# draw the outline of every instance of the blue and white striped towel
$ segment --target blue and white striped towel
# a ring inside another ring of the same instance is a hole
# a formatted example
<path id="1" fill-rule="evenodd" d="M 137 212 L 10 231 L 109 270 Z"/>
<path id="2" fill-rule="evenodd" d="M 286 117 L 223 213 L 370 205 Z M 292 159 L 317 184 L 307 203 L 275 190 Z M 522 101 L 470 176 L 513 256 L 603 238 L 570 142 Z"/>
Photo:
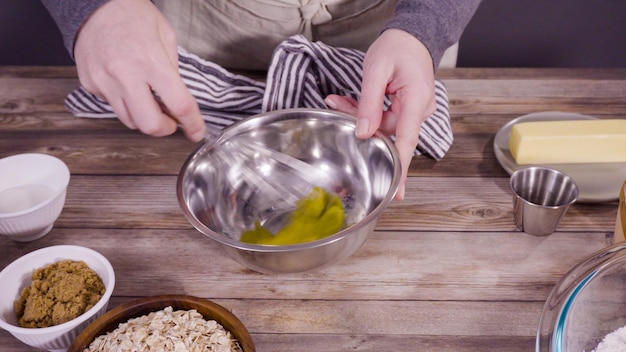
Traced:
<path id="1" fill-rule="evenodd" d="M 179 48 L 179 70 L 183 80 L 198 103 L 201 113 L 208 124 L 216 128 L 223 128 L 237 121 L 256 114 L 273 110 L 293 108 L 327 108 L 324 99 L 329 93 L 350 96 L 358 100 L 361 88 L 363 52 L 352 49 L 332 47 L 320 42 L 311 42 L 300 34 L 287 39 L 278 46 L 274 53 L 265 82 L 232 73 L 213 63 L 202 59 Z M 444 156 L 452 144 L 453 140 L 446 89 L 442 82 L 435 81 L 436 111 L 422 124 L 416 154 L 424 154 L 438 160 Z M 110 105 L 80 87 L 69 94 L 65 102 L 67 109 L 78 117 L 116 117 Z M 390 100 L 385 98 L 385 109 L 389 106 Z"/>

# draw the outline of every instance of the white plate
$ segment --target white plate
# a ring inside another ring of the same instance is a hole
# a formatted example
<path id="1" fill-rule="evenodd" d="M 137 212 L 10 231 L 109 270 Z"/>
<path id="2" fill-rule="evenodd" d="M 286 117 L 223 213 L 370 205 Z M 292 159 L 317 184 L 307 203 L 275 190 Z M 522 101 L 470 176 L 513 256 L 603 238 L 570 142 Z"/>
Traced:
<path id="1" fill-rule="evenodd" d="M 556 169 L 567 174 L 573 178 L 579 188 L 579 202 L 593 203 L 617 200 L 622 185 L 626 178 L 626 163 L 591 163 L 589 164 L 545 164 L 541 165 Z M 517 165 L 509 150 L 508 145 L 511 127 L 516 123 L 532 121 L 575 120 L 596 119 L 592 116 L 563 112 L 540 112 L 521 116 L 511 121 L 505 125 L 496 133 L 494 141 L 494 151 L 499 164 L 510 174 L 520 168 L 531 165 Z"/>

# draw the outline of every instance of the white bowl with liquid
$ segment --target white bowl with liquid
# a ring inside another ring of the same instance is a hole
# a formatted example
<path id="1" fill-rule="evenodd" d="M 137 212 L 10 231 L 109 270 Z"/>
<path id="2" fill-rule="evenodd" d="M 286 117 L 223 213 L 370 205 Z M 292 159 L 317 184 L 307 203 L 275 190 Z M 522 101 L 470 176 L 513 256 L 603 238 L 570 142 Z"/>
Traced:
<path id="1" fill-rule="evenodd" d="M 67 187 L 70 179 L 70 173 L 66 164 L 54 156 L 38 153 L 27 153 L 10 156 L 0 159 L 0 235 L 4 235 L 16 241 L 26 242 L 40 238 L 49 233 L 60 214 L 64 205 Z"/>

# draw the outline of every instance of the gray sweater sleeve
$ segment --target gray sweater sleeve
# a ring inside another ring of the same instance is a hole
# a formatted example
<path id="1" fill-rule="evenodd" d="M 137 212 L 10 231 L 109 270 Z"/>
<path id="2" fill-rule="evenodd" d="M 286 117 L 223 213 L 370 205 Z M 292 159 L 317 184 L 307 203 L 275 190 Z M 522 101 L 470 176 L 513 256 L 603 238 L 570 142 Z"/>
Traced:
<path id="1" fill-rule="evenodd" d="M 65 0 L 61 1 L 57 0 L 41 0 L 44 5 L 55 21 L 62 35 L 66 49 L 73 59 L 73 48 L 76 36 L 81 26 L 88 17 L 97 9 L 104 4 L 107 0 Z"/>
<path id="2" fill-rule="evenodd" d="M 481 0 L 400 0 L 396 7 L 394 15 L 382 30 L 394 28 L 403 30 L 413 35 L 423 43 L 430 52 L 436 70 L 445 50 L 459 40 L 463 32 L 479 5 Z"/>

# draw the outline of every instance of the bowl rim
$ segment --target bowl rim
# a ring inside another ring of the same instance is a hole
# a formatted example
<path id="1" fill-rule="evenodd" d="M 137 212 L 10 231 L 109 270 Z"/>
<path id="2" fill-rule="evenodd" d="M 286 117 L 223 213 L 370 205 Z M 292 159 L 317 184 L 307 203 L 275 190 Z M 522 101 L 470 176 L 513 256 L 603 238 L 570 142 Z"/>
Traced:
<path id="1" fill-rule="evenodd" d="M 305 117 L 323 118 L 327 119 L 331 117 L 335 120 L 339 119 L 344 122 L 356 125 L 356 117 L 349 114 L 333 110 L 314 108 L 292 108 L 271 111 L 254 115 L 231 124 L 215 137 L 202 143 L 190 154 L 182 165 L 177 178 L 177 196 L 180 207 L 185 217 L 199 232 L 222 244 L 235 249 L 256 252 L 269 253 L 290 252 L 295 250 L 314 249 L 343 239 L 349 234 L 366 226 L 380 215 L 395 196 L 398 190 L 401 174 L 401 170 L 399 154 L 392 140 L 381 132 L 377 130 L 371 138 L 376 138 L 382 140 L 391 155 L 394 169 L 393 176 L 389 189 L 385 196 L 377 206 L 357 223 L 330 236 L 314 241 L 290 245 L 276 246 L 254 244 L 242 242 L 223 235 L 212 230 L 196 218 L 187 207 L 182 187 L 187 168 L 199 156 L 201 151 L 220 141 L 224 138 L 248 131 L 260 125 L 259 118 L 267 119 L 271 122 L 295 119 Z"/>
<path id="2" fill-rule="evenodd" d="M 585 258 L 573 267 L 557 281 L 543 306 L 536 332 L 535 347 L 536 352 L 562 351 L 562 332 L 567 320 L 569 310 L 581 291 L 607 270 L 611 270 L 617 266 L 626 264 L 626 241 L 620 241 L 596 251 Z"/>
<path id="3" fill-rule="evenodd" d="M 523 167 L 514 171 L 509 178 L 509 188 L 515 198 L 518 199 L 524 203 L 534 207 L 549 209 L 557 209 L 570 206 L 578 200 L 579 196 L 579 188 L 574 179 L 567 174 L 551 167 L 532 165 L 532 166 Z M 546 171 L 561 177 L 569 182 L 573 188 L 574 197 L 566 203 L 554 205 L 546 205 L 531 201 L 522 195 L 515 189 L 514 184 L 517 177 L 526 172 L 534 173 L 538 171 Z"/>
<path id="4" fill-rule="evenodd" d="M 102 262 L 108 274 L 109 280 L 105 283 L 105 292 L 96 304 L 84 313 L 73 319 L 63 323 L 43 328 L 26 328 L 11 324 L 0 318 L 0 328 L 4 329 L 13 334 L 14 333 L 26 336 L 49 334 L 61 333 L 77 326 L 91 318 L 100 310 L 107 305 L 115 287 L 115 274 L 112 266 L 109 260 L 102 254 L 90 248 L 76 245 L 58 245 L 41 248 L 28 253 L 18 258 L 5 267 L 0 273 L 0 283 L 4 275 L 11 269 L 17 267 L 25 261 L 33 257 L 39 256 L 41 253 L 58 251 L 66 249 L 77 250 L 86 253 Z M 36 269 L 32 267 L 31 272 Z M 59 257 L 64 257 L 60 254 Z"/>
<path id="5" fill-rule="evenodd" d="M 247 328 L 237 316 L 223 306 L 210 300 L 190 295 L 180 294 L 168 294 L 164 295 L 148 296 L 129 301 L 113 308 L 89 324 L 77 337 L 68 348 L 67 352 L 77 351 L 81 351 L 85 348 L 97 337 L 113 330 L 121 324 L 133 318 L 139 317 L 165 308 L 171 306 L 176 310 L 187 310 L 196 309 L 206 319 L 210 319 L 215 320 L 232 334 L 238 341 L 244 352 L 255 352 L 255 348 L 253 340 Z M 198 310 L 197 306 L 209 311 L 217 316 L 209 316 Z M 220 320 L 222 316 L 227 324 Z"/>
<path id="6" fill-rule="evenodd" d="M 4 213 L 0 211 L 0 220 L 6 220 L 19 217 L 30 214 L 47 206 L 58 198 L 62 194 L 66 192 L 71 176 L 70 171 L 66 163 L 58 157 L 49 154 L 41 153 L 36 153 L 23 153 L 11 155 L 0 159 L 0 166 L 4 163 L 15 161 L 16 159 L 29 158 L 36 158 L 47 159 L 53 161 L 61 168 L 62 176 L 61 187 L 57 190 L 49 197 L 44 201 L 25 209 L 17 211 Z"/>

